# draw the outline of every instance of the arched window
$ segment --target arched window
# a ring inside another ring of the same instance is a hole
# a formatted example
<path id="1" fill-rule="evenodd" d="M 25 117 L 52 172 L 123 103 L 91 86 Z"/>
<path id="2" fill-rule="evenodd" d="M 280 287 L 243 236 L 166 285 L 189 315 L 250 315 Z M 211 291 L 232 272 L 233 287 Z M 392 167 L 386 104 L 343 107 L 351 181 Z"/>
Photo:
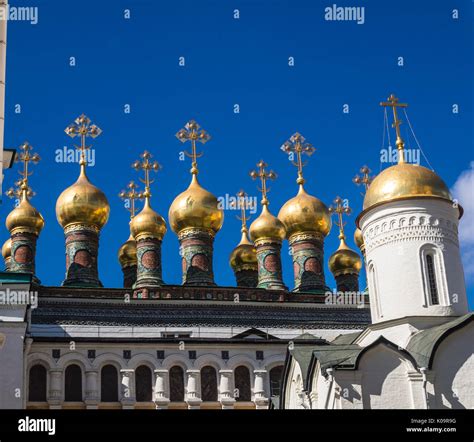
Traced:
<path id="1" fill-rule="evenodd" d="M 374 263 L 370 262 L 368 266 L 368 287 L 371 305 L 373 305 L 374 313 L 376 318 L 380 318 L 383 317 L 383 314 L 381 306 L 380 298 L 378 294 L 378 283 L 377 272 Z"/>
<path id="2" fill-rule="evenodd" d="M 236 395 L 235 396 L 236 401 L 251 401 L 251 388 L 250 373 L 249 369 L 245 366 L 238 366 L 235 370 L 234 374 L 235 380 Z"/>
<path id="3" fill-rule="evenodd" d="M 136 397 L 136 401 L 141 402 L 147 402 L 152 400 L 152 371 L 148 366 L 142 365 L 136 369 L 135 374 Z"/>
<path id="4" fill-rule="evenodd" d="M 438 287 L 437 289 L 436 277 L 435 273 L 433 256 L 431 254 L 427 254 L 426 259 L 428 279 L 428 284 L 431 302 L 432 305 L 439 305 Z"/>
<path id="5" fill-rule="evenodd" d="M 183 402 L 184 400 L 185 387 L 184 386 L 184 373 L 183 369 L 179 366 L 174 366 L 169 370 L 170 393 L 170 402 Z"/>
<path id="6" fill-rule="evenodd" d="M 29 377 L 29 393 L 28 400 L 34 402 L 47 402 L 47 371 L 45 367 L 40 364 L 36 364 L 30 368 Z"/>
<path id="7" fill-rule="evenodd" d="M 118 402 L 118 376 L 117 369 L 112 365 L 105 365 L 101 371 L 101 402 Z"/>
<path id="8" fill-rule="evenodd" d="M 201 369 L 201 397 L 202 401 L 207 402 L 213 402 L 217 401 L 218 396 L 217 387 L 217 374 L 215 368 L 211 366 L 206 366 Z"/>
<path id="9" fill-rule="evenodd" d="M 72 364 L 67 367 L 65 371 L 65 401 L 70 402 L 78 402 L 82 401 L 82 372 L 80 367 L 76 364 Z"/>
<path id="10" fill-rule="evenodd" d="M 270 382 L 270 395 L 271 397 L 276 396 L 280 396 L 280 392 L 282 376 L 283 372 L 283 366 L 281 365 L 275 367 L 271 369 L 269 374 Z"/>

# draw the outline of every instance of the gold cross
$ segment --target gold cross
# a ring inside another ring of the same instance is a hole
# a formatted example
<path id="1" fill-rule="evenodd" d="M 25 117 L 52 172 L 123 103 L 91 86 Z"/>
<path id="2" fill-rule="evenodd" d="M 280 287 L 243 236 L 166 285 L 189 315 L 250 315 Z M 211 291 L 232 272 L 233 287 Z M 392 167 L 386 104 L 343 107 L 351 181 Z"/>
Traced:
<path id="1" fill-rule="evenodd" d="M 209 141 L 211 137 L 208 132 L 201 128 L 197 122 L 191 119 L 185 126 L 176 133 L 176 137 L 183 143 L 190 141 L 192 149 L 191 153 L 184 151 L 185 155 L 192 158 L 192 165 L 191 172 L 194 176 L 198 174 L 197 163 L 197 158 L 199 158 L 204 154 L 196 152 L 196 140 L 203 144 Z"/>
<path id="2" fill-rule="evenodd" d="M 81 141 L 81 146 L 73 145 L 81 151 L 81 157 L 80 161 L 81 171 L 84 171 L 86 164 L 85 151 L 92 147 L 86 145 L 86 137 L 90 137 L 94 139 L 102 133 L 102 131 L 99 127 L 94 124 L 91 124 L 91 121 L 86 115 L 82 114 L 72 123 L 65 129 L 66 134 L 73 138 L 80 135 Z"/>
<path id="3" fill-rule="evenodd" d="M 17 172 L 22 176 L 22 179 L 16 181 L 13 188 L 8 189 L 5 193 L 9 198 L 20 198 L 25 191 L 25 196 L 30 198 L 34 196 L 35 194 L 29 185 L 28 178 L 34 173 L 29 170 L 29 163 L 38 164 L 40 157 L 38 154 L 33 152 L 33 147 L 27 142 L 25 142 L 19 147 L 20 153 L 15 156 L 15 162 L 22 163 L 23 168 Z"/>
<path id="4" fill-rule="evenodd" d="M 344 229 L 345 224 L 347 224 L 343 222 L 343 214 L 347 215 L 351 215 L 351 209 L 348 205 L 344 205 L 341 197 L 337 196 L 334 200 L 334 206 L 329 206 L 329 213 L 337 215 L 338 219 L 335 223 L 339 228 L 340 232 L 339 238 L 341 239 L 345 238 Z"/>
<path id="5" fill-rule="evenodd" d="M 367 191 L 370 185 L 373 180 L 373 176 L 370 176 L 371 170 L 366 166 L 364 166 L 360 168 L 360 172 L 362 176 L 357 175 L 353 178 L 353 182 L 357 185 L 363 185 L 365 189 L 365 191 Z"/>
<path id="6" fill-rule="evenodd" d="M 156 161 L 150 161 L 152 157 L 152 154 L 145 150 L 140 156 L 143 159 L 140 163 L 140 160 L 136 160 L 131 167 L 137 171 L 143 170 L 145 179 L 140 178 L 140 181 L 145 184 L 145 191 L 142 193 L 140 193 L 141 197 L 145 199 L 146 203 L 149 204 L 150 196 L 151 198 L 150 185 L 155 181 L 150 179 L 150 171 L 156 172 L 161 168 L 160 164 Z"/>
<path id="7" fill-rule="evenodd" d="M 399 103 L 399 99 L 392 93 L 388 98 L 388 102 L 381 102 L 380 105 L 384 107 L 392 107 L 393 113 L 394 121 L 392 125 L 396 130 L 396 137 L 397 135 L 396 143 L 398 151 L 398 163 L 400 164 L 405 162 L 404 157 L 404 142 L 401 136 L 400 130 L 400 126 L 402 122 L 398 117 L 397 108 L 405 108 L 409 105 L 405 103 Z"/>
<path id="8" fill-rule="evenodd" d="M 257 163 L 258 170 L 254 170 L 250 172 L 251 179 L 255 179 L 260 178 L 261 182 L 261 187 L 257 189 L 262 192 L 262 196 L 261 205 L 268 205 L 269 203 L 267 197 L 267 193 L 271 190 L 267 188 L 267 179 L 274 180 L 278 177 L 275 172 L 271 171 L 267 173 L 265 169 L 269 165 L 262 160 Z"/>
<path id="9" fill-rule="evenodd" d="M 137 192 L 138 187 L 134 181 L 130 181 L 127 186 L 127 190 L 123 190 L 119 193 L 119 197 L 123 200 L 130 200 L 130 206 L 129 210 L 131 215 L 130 217 L 131 219 L 135 216 L 136 210 L 135 200 L 142 200 L 144 195 L 140 192 Z"/>
<path id="10" fill-rule="evenodd" d="M 292 161 L 292 164 L 296 166 L 298 170 L 298 174 L 297 183 L 302 185 L 305 181 L 303 177 L 303 167 L 307 164 L 302 162 L 302 155 L 305 154 L 310 157 L 314 153 L 316 149 L 309 143 L 307 143 L 305 138 L 297 132 L 293 135 L 281 146 L 281 150 L 288 154 L 295 153 L 298 161 Z"/>
<path id="11" fill-rule="evenodd" d="M 248 195 L 242 190 L 240 190 L 237 194 L 237 208 L 240 208 L 241 212 L 241 216 L 236 218 L 242 221 L 242 227 L 241 229 L 242 233 L 246 233 L 248 231 L 247 228 L 247 222 L 249 219 L 247 216 L 246 211 L 247 207 L 246 206 L 246 199 Z"/>

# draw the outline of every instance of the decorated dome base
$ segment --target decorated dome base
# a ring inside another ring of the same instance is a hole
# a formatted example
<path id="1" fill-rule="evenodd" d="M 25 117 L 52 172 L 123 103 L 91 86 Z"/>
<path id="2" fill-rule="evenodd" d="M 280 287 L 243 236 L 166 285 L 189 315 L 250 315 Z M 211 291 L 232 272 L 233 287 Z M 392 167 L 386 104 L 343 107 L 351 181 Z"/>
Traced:
<path id="1" fill-rule="evenodd" d="M 324 259 L 324 241 L 323 236 L 319 233 L 310 232 L 296 234 L 289 238 L 289 243 L 293 264 L 295 286 L 293 292 L 305 292 L 324 291 L 327 289 L 323 267 Z"/>
<path id="2" fill-rule="evenodd" d="M 65 230 L 66 241 L 66 278 L 61 285 L 65 286 L 86 287 L 103 287 L 98 277 L 98 265 L 97 260 L 98 254 L 99 238 L 98 231 L 94 228 L 84 225 L 73 225 Z"/>
<path id="3" fill-rule="evenodd" d="M 162 274 L 161 239 L 149 237 L 151 238 L 142 238 L 137 241 L 137 270 L 136 281 L 133 287 L 135 288 L 152 287 L 158 287 L 163 285 Z"/>

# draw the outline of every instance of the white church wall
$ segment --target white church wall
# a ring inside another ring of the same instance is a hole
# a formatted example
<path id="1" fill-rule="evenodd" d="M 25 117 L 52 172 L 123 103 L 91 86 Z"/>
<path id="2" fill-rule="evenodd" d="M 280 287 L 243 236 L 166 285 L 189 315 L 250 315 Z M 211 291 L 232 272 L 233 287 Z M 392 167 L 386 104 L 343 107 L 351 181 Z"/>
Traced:
<path id="1" fill-rule="evenodd" d="M 0 322 L 0 386 L 0 409 L 20 409 L 24 407 L 25 399 L 24 364 L 24 356 L 23 352 L 26 327 L 26 323 L 17 321 L 12 322 Z"/>
<path id="2" fill-rule="evenodd" d="M 391 409 L 404 408 L 408 409 L 413 408 L 413 401 L 411 395 L 411 390 L 409 386 L 407 373 L 409 369 L 412 370 L 411 363 L 401 356 L 401 354 L 393 350 L 382 344 L 378 344 L 361 354 L 358 369 L 361 373 L 362 395 L 363 408 L 370 409 Z"/>
<path id="3" fill-rule="evenodd" d="M 474 324 L 472 321 L 470 324 L 454 332 L 445 338 L 440 344 L 436 351 L 432 368 L 434 380 L 434 397 L 429 398 L 435 408 L 463 408 L 474 409 L 474 348 L 473 344 L 474 340 Z"/>
<path id="4" fill-rule="evenodd" d="M 343 370 L 335 370 L 335 381 L 337 386 L 335 389 L 335 400 L 338 405 L 334 408 L 343 409 L 359 409 L 363 408 L 361 378 L 362 374 L 360 371 L 350 370 L 345 371 Z"/>
<path id="5" fill-rule="evenodd" d="M 290 382 L 287 383 L 285 395 L 285 408 L 290 409 L 303 409 L 303 403 L 301 399 L 301 394 L 303 386 L 302 375 L 301 368 L 297 361 L 293 358 L 288 375 L 289 375 Z"/>

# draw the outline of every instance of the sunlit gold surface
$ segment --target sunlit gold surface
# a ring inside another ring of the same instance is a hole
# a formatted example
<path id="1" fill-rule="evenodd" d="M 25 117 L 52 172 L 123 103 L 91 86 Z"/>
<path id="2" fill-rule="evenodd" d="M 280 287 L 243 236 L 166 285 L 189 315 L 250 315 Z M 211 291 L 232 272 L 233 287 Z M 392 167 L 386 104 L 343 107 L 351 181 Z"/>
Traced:
<path id="1" fill-rule="evenodd" d="M 363 247 L 364 243 L 364 242 L 361 230 L 358 228 L 357 227 L 354 233 L 354 240 L 358 248 L 360 249 Z"/>
<path id="2" fill-rule="evenodd" d="M 248 238 L 246 203 L 245 204 L 247 194 L 242 190 L 237 193 L 238 201 L 238 206 L 241 210 L 241 216 L 236 218 L 241 220 L 242 224 L 241 229 L 241 239 L 238 245 L 235 247 L 230 256 L 230 265 L 234 271 L 245 270 L 258 270 L 256 251 L 255 245 L 251 243 Z"/>
<path id="3" fill-rule="evenodd" d="M 260 239 L 265 239 L 265 238 L 278 240 L 282 241 L 286 235 L 286 230 L 284 224 L 276 217 L 269 212 L 267 205 L 263 205 L 262 211 L 259 217 L 253 221 L 250 227 L 250 237 L 254 242 Z"/>
<path id="4" fill-rule="evenodd" d="M 160 215 L 151 208 L 147 199 L 143 208 L 131 221 L 130 226 L 132 234 L 135 239 L 139 239 L 141 237 L 149 237 L 156 238 L 161 240 L 166 232 L 166 223 L 162 216 Z"/>
<path id="5" fill-rule="evenodd" d="M 2 247 L 2 252 L 1 252 L 4 259 L 5 260 L 6 260 L 11 257 L 11 251 L 12 243 L 11 238 L 8 238 L 4 243 Z"/>
<path id="6" fill-rule="evenodd" d="M 77 181 L 71 186 L 63 191 L 56 202 L 56 213 L 57 219 L 60 224 L 64 228 L 72 224 L 82 224 L 91 225 L 101 229 L 106 223 L 108 219 L 110 211 L 110 207 L 107 199 L 104 193 L 99 189 L 90 183 L 85 173 L 85 169 L 81 165 L 81 172 Z"/>
<path id="7" fill-rule="evenodd" d="M 120 263 L 122 267 L 126 267 L 138 264 L 137 263 L 137 251 L 136 242 L 131 234 L 128 239 L 120 248 L 118 252 L 118 258 Z"/>
<path id="8" fill-rule="evenodd" d="M 329 268 L 332 273 L 336 276 L 343 274 L 352 273 L 358 274 L 360 272 L 362 265 L 361 259 L 357 253 L 353 250 L 349 248 L 345 242 L 343 237 L 340 242 L 339 248 L 330 256 L 329 261 Z"/>
<path id="9" fill-rule="evenodd" d="M 9 213 L 6 219 L 6 226 L 10 233 L 11 234 L 22 232 L 27 232 L 39 235 L 44 226 L 44 220 L 41 214 L 33 207 L 24 193 L 19 206 Z"/>
<path id="10" fill-rule="evenodd" d="M 306 193 L 306 192 L 301 184 L 297 195 L 285 203 L 279 212 L 278 217 L 285 226 L 287 238 L 290 238 L 292 235 L 304 232 L 318 232 L 325 236 L 330 232 L 332 221 L 328 209 L 324 203 L 317 198 Z"/>
<path id="11" fill-rule="evenodd" d="M 222 226 L 224 216 L 222 210 L 218 208 L 218 200 L 213 194 L 201 187 L 197 179 L 196 174 L 193 174 L 191 183 L 187 189 L 175 198 L 169 210 L 169 222 L 172 230 L 177 233 L 186 228 L 197 228 L 211 230 L 217 233 Z"/>
<path id="12" fill-rule="evenodd" d="M 447 186 L 439 176 L 430 170 L 424 167 L 406 163 L 402 163 L 390 167 L 381 172 L 372 182 L 366 193 L 363 206 L 364 210 L 374 205 L 399 199 L 425 197 L 439 197 L 451 201 L 452 199 Z"/>
<path id="13" fill-rule="evenodd" d="M 238 269 L 252 269 L 257 270 L 257 263 L 256 250 L 254 245 L 248 240 L 247 233 L 243 231 L 241 240 L 239 244 L 235 247 L 230 256 L 230 265 L 234 271 Z"/>

